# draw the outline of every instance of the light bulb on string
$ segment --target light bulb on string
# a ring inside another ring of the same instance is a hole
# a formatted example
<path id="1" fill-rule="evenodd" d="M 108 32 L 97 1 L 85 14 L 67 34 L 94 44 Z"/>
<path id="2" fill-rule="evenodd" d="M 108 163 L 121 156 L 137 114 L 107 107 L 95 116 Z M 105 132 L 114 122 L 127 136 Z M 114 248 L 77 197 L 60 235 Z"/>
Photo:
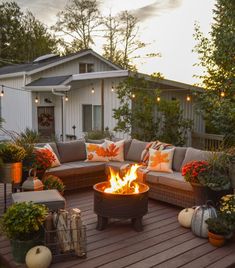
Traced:
<path id="1" fill-rule="evenodd" d="M 192 96 L 188 95 L 187 94 L 186 99 L 189 103 L 191 101 L 191 97 Z"/>
<path id="2" fill-rule="evenodd" d="M 160 96 L 157 96 L 157 102 L 160 102 L 161 99 Z"/>
<path id="3" fill-rule="evenodd" d="M 136 96 L 133 92 L 131 96 L 133 98 L 133 100 Z"/>
<path id="4" fill-rule="evenodd" d="M 112 92 L 114 92 L 115 91 L 114 86 L 112 81 L 111 93 Z"/>
<path id="5" fill-rule="evenodd" d="M 225 97 L 225 92 L 223 91 L 221 91 L 220 95 L 221 97 Z"/>
<path id="6" fill-rule="evenodd" d="M 39 99 L 37 93 L 36 94 L 35 101 L 36 105 L 39 101 Z"/>
<path id="7" fill-rule="evenodd" d="M 1 88 L 2 87 L 0 95 L 0 97 L 3 97 L 4 95 L 4 89 L 2 84 Z"/>
<path id="8" fill-rule="evenodd" d="M 66 90 L 65 97 L 65 101 L 68 101 L 69 99 L 67 93 L 67 92 Z"/>

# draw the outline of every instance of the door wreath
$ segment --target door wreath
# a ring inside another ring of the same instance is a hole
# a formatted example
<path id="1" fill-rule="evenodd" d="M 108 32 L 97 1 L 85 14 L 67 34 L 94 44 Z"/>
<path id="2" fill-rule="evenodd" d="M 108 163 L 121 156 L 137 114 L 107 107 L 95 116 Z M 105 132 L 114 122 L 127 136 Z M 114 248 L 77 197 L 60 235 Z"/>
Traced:
<path id="1" fill-rule="evenodd" d="M 47 113 L 44 113 L 40 114 L 38 119 L 39 121 L 39 125 L 48 127 L 52 124 L 50 123 L 53 122 L 53 116 L 51 114 Z"/>

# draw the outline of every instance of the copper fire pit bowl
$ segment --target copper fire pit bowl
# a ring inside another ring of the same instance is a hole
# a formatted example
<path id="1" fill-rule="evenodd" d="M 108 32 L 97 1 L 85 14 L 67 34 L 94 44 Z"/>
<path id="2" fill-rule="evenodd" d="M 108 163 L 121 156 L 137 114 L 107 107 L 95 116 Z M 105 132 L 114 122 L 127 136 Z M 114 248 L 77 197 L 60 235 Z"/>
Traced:
<path id="1" fill-rule="evenodd" d="M 109 182 L 96 183 L 93 187 L 94 191 L 94 211 L 97 215 L 98 220 L 97 227 L 98 230 L 102 230 L 106 228 L 109 218 L 124 219 L 131 219 L 133 226 L 136 231 L 143 231 L 142 220 L 143 216 L 148 212 L 148 195 L 149 187 L 143 183 L 139 183 L 139 193 L 121 194 L 111 193 L 107 193 L 103 191 L 110 186 Z"/>

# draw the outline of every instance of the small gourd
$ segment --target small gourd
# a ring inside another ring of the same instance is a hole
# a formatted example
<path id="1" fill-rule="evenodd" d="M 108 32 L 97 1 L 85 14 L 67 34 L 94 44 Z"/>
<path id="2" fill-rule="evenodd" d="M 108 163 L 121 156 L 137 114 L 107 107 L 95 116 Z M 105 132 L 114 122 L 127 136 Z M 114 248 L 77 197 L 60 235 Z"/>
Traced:
<path id="1" fill-rule="evenodd" d="M 206 205 L 198 206 L 195 210 L 192 218 L 191 229 L 193 233 L 197 236 L 205 238 L 209 237 L 208 236 L 208 226 L 206 222 L 205 221 L 209 218 L 213 218 L 217 217 L 216 209 L 215 209 L 208 201 Z"/>
<path id="2" fill-rule="evenodd" d="M 180 224 L 182 226 L 186 228 L 190 228 L 191 226 L 192 217 L 194 212 L 194 209 L 192 208 L 184 208 L 186 209 L 181 210 L 178 215 L 178 221 Z"/>
<path id="3" fill-rule="evenodd" d="M 27 252 L 25 261 L 28 268 L 47 268 L 50 266 L 52 259 L 52 255 L 50 249 L 44 246 L 36 246 L 32 248 Z"/>

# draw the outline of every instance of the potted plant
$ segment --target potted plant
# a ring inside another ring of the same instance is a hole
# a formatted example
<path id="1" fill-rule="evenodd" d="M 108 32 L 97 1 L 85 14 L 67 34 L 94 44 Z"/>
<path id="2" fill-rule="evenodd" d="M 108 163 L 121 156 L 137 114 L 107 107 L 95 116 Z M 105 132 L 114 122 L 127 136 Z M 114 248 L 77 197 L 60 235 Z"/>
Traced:
<path id="1" fill-rule="evenodd" d="M 226 222 L 223 217 L 219 214 L 217 218 L 210 218 L 205 221 L 207 223 L 208 227 L 208 232 L 209 242 L 214 246 L 219 247 L 223 246 L 226 240 L 225 236 L 229 235 L 230 234 L 230 230 L 226 223 Z"/>
<path id="2" fill-rule="evenodd" d="M 208 162 L 206 161 L 191 161 L 183 166 L 182 171 L 182 176 L 184 176 L 185 181 L 189 182 L 192 186 L 195 194 L 197 204 L 205 204 L 207 200 L 206 189 L 204 185 L 200 183 L 199 178 L 199 174 L 204 171 L 207 167 L 208 166 Z"/>
<path id="3" fill-rule="evenodd" d="M 235 196 L 234 194 L 230 194 L 222 197 L 220 201 L 220 205 L 219 210 L 221 215 L 225 221 L 228 227 L 229 228 L 233 238 L 235 241 Z"/>
<path id="4" fill-rule="evenodd" d="M 10 239 L 11 243 L 13 257 L 15 261 L 20 263 L 24 262 L 27 251 L 34 246 L 38 244 L 38 241 L 40 236 L 41 228 L 46 218 L 48 211 L 45 205 L 39 204 L 34 204 L 31 202 L 24 202 L 20 203 L 16 203 L 9 207 L 6 212 L 3 216 L 0 222 L 0 231 L 4 234 Z"/>
<path id="5" fill-rule="evenodd" d="M 203 185 L 207 187 L 207 193 L 208 199 L 213 200 L 214 203 L 217 204 L 219 200 L 222 196 L 227 194 L 231 192 L 231 183 L 229 175 L 229 169 L 230 163 L 229 156 L 225 153 L 224 152 L 218 153 L 213 152 L 208 160 L 208 165 L 199 173 L 198 178 L 199 182 Z"/>
<path id="6" fill-rule="evenodd" d="M 0 176 L 1 182 L 5 183 L 9 183 L 13 182 L 16 184 L 21 182 L 22 174 L 22 161 L 24 158 L 26 154 L 24 148 L 15 144 L 10 142 L 5 142 L 7 143 L 2 143 L 0 147 L 0 156 L 2 163 L 0 169 Z"/>
<path id="7" fill-rule="evenodd" d="M 35 149 L 33 153 L 32 162 L 31 164 L 33 169 L 34 168 L 37 172 L 37 177 L 40 179 L 42 179 L 46 170 L 50 168 L 55 160 L 54 154 L 48 149 L 46 148 L 41 148 L 39 149 Z"/>
<path id="8" fill-rule="evenodd" d="M 63 195 L 65 187 L 61 179 L 58 177 L 54 175 L 49 175 L 51 174 L 44 176 L 42 181 L 44 185 L 44 189 L 46 190 L 55 189 L 57 190 Z"/>

